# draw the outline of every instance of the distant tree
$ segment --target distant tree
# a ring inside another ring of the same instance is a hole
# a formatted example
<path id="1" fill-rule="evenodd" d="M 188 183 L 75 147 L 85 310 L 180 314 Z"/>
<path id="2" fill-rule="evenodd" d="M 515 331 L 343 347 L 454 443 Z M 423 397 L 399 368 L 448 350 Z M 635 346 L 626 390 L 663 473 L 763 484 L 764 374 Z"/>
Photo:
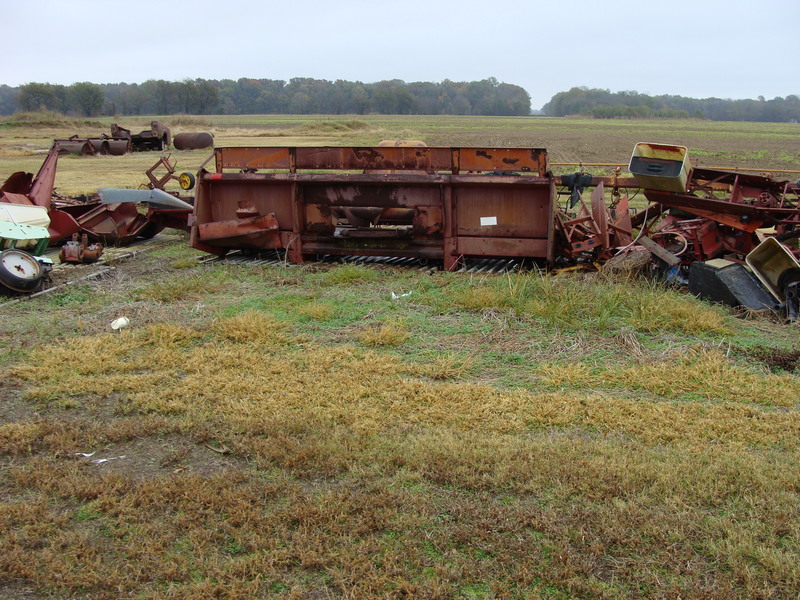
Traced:
<path id="1" fill-rule="evenodd" d="M 101 86 L 88 82 L 81 82 L 70 85 L 68 91 L 68 97 L 70 100 L 70 105 L 81 114 L 88 117 L 99 115 L 105 102 L 105 95 Z"/>
<path id="2" fill-rule="evenodd" d="M 290 112 L 296 114 L 308 114 L 309 112 L 310 96 L 306 93 L 302 91 L 297 91 L 291 96 L 291 100 L 289 106 Z"/>
<path id="3" fill-rule="evenodd" d="M 795 96 L 767 100 L 761 96 L 754 100 L 725 100 L 717 98 L 696 99 L 670 95 L 650 96 L 633 91 L 628 91 L 612 93 L 608 90 L 577 88 L 555 94 L 543 108 L 543 113 L 548 116 L 585 115 L 592 115 L 598 118 L 629 118 L 639 116 L 662 118 L 685 118 L 691 115 L 697 118 L 707 118 L 713 120 L 752 121 L 785 121 L 800 120 L 800 100 Z"/>
<path id="4" fill-rule="evenodd" d="M 203 79 L 196 79 L 194 83 L 196 87 L 197 93 L 196 99 L 197 105 L 197 113 L 204 114 L 212 113 L 218 109 L 220 100 L 220 94 L 219 89 L 210 82 Z"/>
<path id="5" fill-rule="evenodd" d="M 174 89 L 175 98 L 179 111 L 185 114 L 193 114 L 198 112 L 198 106 L 199 92 L 196 83 L 190 79 L 187 79 L 175 84 Z"/>
<path id="6" fill-rule="evenodd" d="M 0 114 L 7 115 L 14 113 L 17 105 L 17 97 L 19 93 L 18 88 L 13 88 L 7 85 L 0 85 Z"/>
<path id="7" fill-rule="evenodd" d="M 148 80 L 142 84 L 142 88 L 150 98 L 149 107 L 152 107 L 152 111 L 158 114 L 163 115 L 174 114 L 177 104 L 177 88 L 180 84 L 163 80 Z"/>
<path id="8" fill-rule="evenodd" d="M 129 84 L 124 83 L 113 86 L 106 87 L 106 96 L 109 102 L 112 103 L 115 109 L 112 113 L 118 113 L 124 115 L 138 115 L 143 113 L 149 99 L 148 95 L 143 87 L 137 84 Z"/>
<path id="9" fill-rule="evenodd" d="M 55 86 L 48 83 L 37 83 L 33 82 L 19 86 L 17 97 L 17 105 L 24 111 L 51 110 L 56 110 L 58 98 L 56 94 Z"/>

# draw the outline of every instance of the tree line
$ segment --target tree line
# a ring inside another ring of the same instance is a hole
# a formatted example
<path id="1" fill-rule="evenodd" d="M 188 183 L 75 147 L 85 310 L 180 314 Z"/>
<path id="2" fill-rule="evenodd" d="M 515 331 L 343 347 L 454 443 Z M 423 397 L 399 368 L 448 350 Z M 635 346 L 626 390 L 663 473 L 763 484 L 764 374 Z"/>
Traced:
<path id="1" fill-rule="evenodd" d="M 237 80 L 211 80 L 199 79 L 178 81 L 150 80 L 140 84 L 132 83 L 98 84 L 80 81 L 69 86 L 33 82 L 16 87 L 0 86 L 0 114 L 12 114 L 17 111 L 47 110 L 90 117 L 103 115 L 246 114 L 433 114 L 526 116 L 531 113 L 530 96 L 521 86 L 499 82 L 493 78 L 469 82 L 455 82 L 448 80 L 439 83 L 393 80 L 365 83 L 340 80 L 332 81 L 307 78 L 294 78 L 289 81 L 241 78 Z"/>
<path id="2" fill-rule="evenodd" d="M 90 117 L 103 115 L 246 114 L 391 114 L 522 116 L 531 114 L 530 96 L 523 88 L 491 78 L 469 82 L 405 82 L 397 79 L 370 83 L 299 78 L 284 80 L 242 78 L 217 80 L 189 79 L 181 81 L 149 80 L 142 83 L 97 84 L 89 82 L 79 82 L 68 86 L 34 82 L 15 87 L 0 84 L 0 114 L 8 115 L 20 111 L 50 110 L 64 114 Z M 800 99 L 796 94 L 767 100 L 763 98 L 740 100 L 713 98 L 698 99 L 674 95 L 651 96 L 634 91 L 611 92 L 607 89 L 574 88 L 555 94 L 539 113 L 548 116 L 582 115 L 601 119 L 624 118 L 703 118 L 713 120 L 784 122 L 800 121 Z"/>
<path id="3" fill-rule="evenodd" d="M 542 109 L 542 114 L 549 116 L 583 115 L 598 118 L 703 118 L 711 120 L 730 121 L 794 122 L 800 121 L 800 99 L 796 94 L 767 100 L 762 95 L 757 99 L 730 100 L 715 98 L 698 99 L 672 95 L 651 96 L 634 91 L 612 92 L 606 89 L 591 89 L 584 87 L 574 87 L 568 91 L 557 93 Z"/>

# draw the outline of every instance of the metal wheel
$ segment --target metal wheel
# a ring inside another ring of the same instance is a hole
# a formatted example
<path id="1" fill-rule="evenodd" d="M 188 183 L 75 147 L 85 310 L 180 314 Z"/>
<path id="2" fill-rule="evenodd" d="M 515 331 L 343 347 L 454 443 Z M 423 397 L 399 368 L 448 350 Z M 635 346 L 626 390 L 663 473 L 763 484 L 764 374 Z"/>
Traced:
<path id="1" fill-rule="evenodd" d="M 40 284 L 44 275 L 39 264 L 35 258 L 26 252 L 15 249 L 8 249 L 0 252 L 0 283 L 13 291 L 22 292 L 29 292 L 35 290 Z"/>

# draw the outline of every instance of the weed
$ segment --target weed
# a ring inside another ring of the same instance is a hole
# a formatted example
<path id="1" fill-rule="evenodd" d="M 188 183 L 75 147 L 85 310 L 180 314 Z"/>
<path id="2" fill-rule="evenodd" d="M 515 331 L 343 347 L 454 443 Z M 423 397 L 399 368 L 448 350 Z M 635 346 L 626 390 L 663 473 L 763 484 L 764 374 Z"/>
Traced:
<path id="1" fill-rule="evenodd" d="M 332 318 L 336 313 L 336 308 L 329 303 L 319 302 L 312 302 L 299 307 L 296 311 L 302 316 L 317 321 L 323 321 Z"/>
<path id="2" fill-rule="evenodd" d="M 177 270 L 180 269 L 185 269 L 192 268 L 197 266 L 197 261 L 193 259 L 190 259 L 181 259 L 173 261 L 170 265 L 170 267 Z"/>
<path id="3" fill-rule="evenodd" d="M 402 344 L 407 341 L 409 337 L 409 332 L 403 323 L 388 323 L 381 325 L 368 327 L 356 334 L 357 339 L 364 345 L 374 347 L 397 346 Z"/>
<path id="4" fill-rule="evenodd" d="M 235 316 L 217 320 L 212 326 L 213 332 L 226 339 L 241 343 L 246 342 L 260 344 L 286 344 L 290 341 L 287 335 L 287 327 L 270 315 L 262 312 L 248 311 Z"/>
<path id="5" fill-rule="evenodd" d="M 83 285 L 73 285 L 66 291 L 53 294 L 49 299 L 49 302 L 56 306 L 68 306 L 74 304 L 81 304 L 86 302 L 92 297 L 92 290 L 89 286 Z"/>
<path id="6" fill-rule="evenodd" d="M 378 278 L 378 272 L 373 269 L 366 268 L 349 264 L 337 266 L 322 274 L 321 280 L 324 285 L 335 286 L 374 281 Z"/>
<path id="7" fill-rule="evenodd" d="M 153 283 L 133 292 L 133 298 L 140 301 L 149 300 L 165 303 L 171 303 L 189 298 L 197 297 L 218 289 L 222 285 L 203 277 L 197 276 L 190 276 Z"/>
<path id="8" fill-rule="evenodd" d="M 549 276 L 536 273 L 526 274 L 517 273 L 503 277 L 488 278 L 454 293 L 454 303 L 470 310 L 504 309 L 512 311 L 517 317 L 534 319 L 555 327 L 570 329 L 621 330 L 633 328 L 638 331 L 677 331 L 693 334 L 724 334 L 730 332 L 724 313 L 692 298 L 654 284 L 636 281 L 619 283 L 598 275 L 587 277 Z"/>

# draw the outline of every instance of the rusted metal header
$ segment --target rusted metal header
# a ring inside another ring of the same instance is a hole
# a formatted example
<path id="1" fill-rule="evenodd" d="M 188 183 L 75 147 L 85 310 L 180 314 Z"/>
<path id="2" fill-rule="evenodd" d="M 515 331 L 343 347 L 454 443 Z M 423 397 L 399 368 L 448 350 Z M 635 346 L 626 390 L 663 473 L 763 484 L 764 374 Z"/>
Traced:
<path id="1" fill-rule="evenodd" d="M 242 171 L 267 170 L 287 170 L 291 173 L 307 170 L 379 170 L 463 173 L 468 172 L 504 172 L 527 173 L 545 176 L 549 171 L 546 149 L 510 148 L 451 148 L 429 147 L 223 147 L 215 149 L 216 171 L 221 173 L 226 169 L 234 169 Z"/>

